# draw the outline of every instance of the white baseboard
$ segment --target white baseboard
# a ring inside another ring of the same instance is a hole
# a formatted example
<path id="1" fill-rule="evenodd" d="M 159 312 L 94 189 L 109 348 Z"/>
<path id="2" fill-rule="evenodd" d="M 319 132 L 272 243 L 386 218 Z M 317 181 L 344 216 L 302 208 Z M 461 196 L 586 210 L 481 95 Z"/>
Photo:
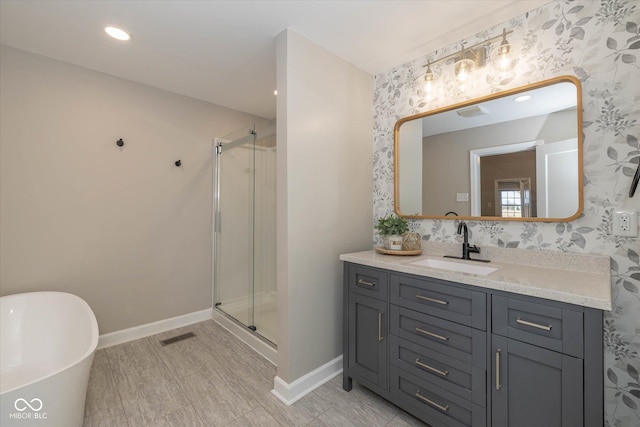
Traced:
<path id="1" fill-rule="evenodd" d="M 212 316 L 213 320 L 250 347 L 275 366 L 277 366 L 277 349 L 267 343 L 261 339 L 257 337 L 251 332 L 244 327 L 239 325 L 217 310 L 213 309 Z"/>
<path id="2" fill-rule="evenodd" d="M 274 379 L 274 388 L 272 392 L 277 398 L 289 406 L 306 395 L 335 377 L 342 373 L 342 362 L 343 356 L 341 355 L 336 358 L 301 377 L 289 384 L 277 376 Z"/>
<path id="3" fill-rule="evenodd" d="M 142 325 L 122 330 L 100 335 L 97 349 L 100 349 L 124 343 L 174 329 L 207 320 L 212 319 L 212 310 L 211 308 L 199 311 Z"/>

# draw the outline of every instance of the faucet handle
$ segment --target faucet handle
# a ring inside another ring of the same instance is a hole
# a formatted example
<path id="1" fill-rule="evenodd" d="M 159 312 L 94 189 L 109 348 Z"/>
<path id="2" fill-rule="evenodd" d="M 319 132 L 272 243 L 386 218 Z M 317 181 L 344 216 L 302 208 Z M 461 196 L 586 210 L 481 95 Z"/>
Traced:
<path id="1" fill-rule="evenodd" d="M 474 245 L 472 246 L 470 245 L 468 249 L 469 252 L 476 253 L 480 253 L 480 248 L 478 246 Z"/>

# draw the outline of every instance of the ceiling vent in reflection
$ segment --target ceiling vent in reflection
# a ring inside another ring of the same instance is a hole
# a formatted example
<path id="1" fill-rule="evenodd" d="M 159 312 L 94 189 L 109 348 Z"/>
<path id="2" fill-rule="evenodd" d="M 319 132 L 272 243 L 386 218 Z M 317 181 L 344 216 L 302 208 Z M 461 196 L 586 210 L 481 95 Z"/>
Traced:
<path id="1" fill-rule="evenodd" d="M 488 112 L 481 107 L 476 105 L 471 107 L 455 111 L 459 116 L 467 118 L 479 116 L 488 114 Z"/>

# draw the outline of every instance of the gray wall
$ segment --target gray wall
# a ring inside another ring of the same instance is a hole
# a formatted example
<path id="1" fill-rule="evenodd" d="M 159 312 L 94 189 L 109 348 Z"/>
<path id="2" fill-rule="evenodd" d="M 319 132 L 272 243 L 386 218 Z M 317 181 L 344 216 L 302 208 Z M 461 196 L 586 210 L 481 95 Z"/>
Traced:
<path id="1" fill-rule="evenodd" d="M 278 290 L 278 377 L 288 384 L 342 354 L 342 267 L 339 254 L 371 248 L 372 210 L 372 126 L 373 84 L 372 77 L 291 30 L 286 30 L 277 37 L 277 116 L 278 150 L 277 154 Z"/>
<path id="2" fill-rule="evenodd" d="M 56 290 L 77 294 L 88 302 L 97 316 L 101 334 L 201 310 L 211 307 L 212 140 L 252 122 L 253 116 L 106 75 L 54 60 L 2 46 L 0 52 L 0 289 L 2 295 L 31 291 Z M 114 142 L 122 137 L 126 144 L 120 150 Z M 178 158 L 183 162 L 180 169 L 173 165 Z"/>

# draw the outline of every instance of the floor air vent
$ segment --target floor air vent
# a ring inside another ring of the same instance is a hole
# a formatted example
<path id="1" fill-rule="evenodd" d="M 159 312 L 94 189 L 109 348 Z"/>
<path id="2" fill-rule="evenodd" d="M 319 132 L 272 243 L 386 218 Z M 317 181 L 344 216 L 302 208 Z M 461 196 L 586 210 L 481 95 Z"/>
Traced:
<path id="1" fill-rule="evenodd" d="M 184 334 L 183 334 L 170 338 L 162 340 L 160 340 L 161 345 L 164 346 L 171 344 L 191 338 L 196 336 L 193 332 L 189 332 Z"/>

